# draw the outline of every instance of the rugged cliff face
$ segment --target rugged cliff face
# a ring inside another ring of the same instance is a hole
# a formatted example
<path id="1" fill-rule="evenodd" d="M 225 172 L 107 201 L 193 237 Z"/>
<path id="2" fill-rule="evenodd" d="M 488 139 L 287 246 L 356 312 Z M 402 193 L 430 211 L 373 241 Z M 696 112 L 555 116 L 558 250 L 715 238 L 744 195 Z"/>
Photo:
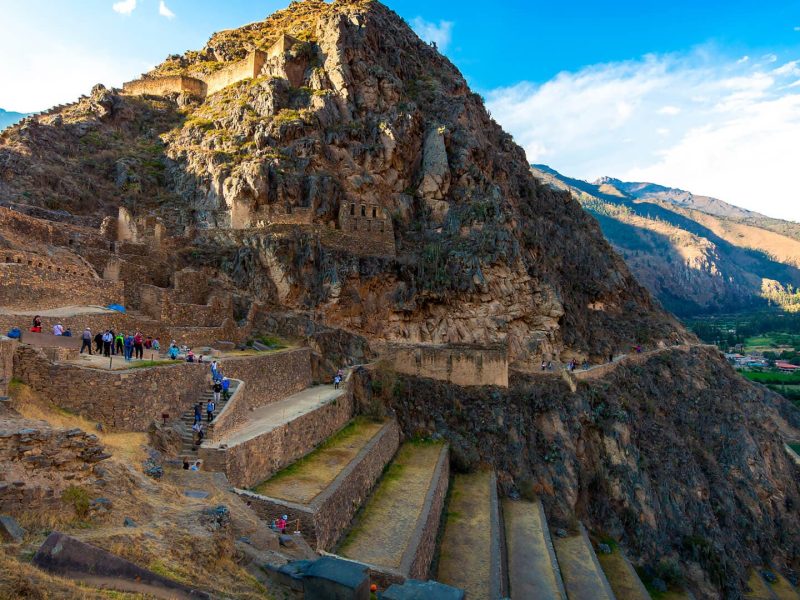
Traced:
<path id="1" fill-rule="evenodd" d="M 91 97 L 5 132 L 0 147 L 0 189 L 10 200 L 87 214 L 112 213 L 120 203 L 138 213 L 155 211 L 177 232 L 189 234 L 192 260 L 222 269 L 255 298 L 293 308 L 312 309 L 330 323 L 379 339 L 418 342 L 508 343 L 514 360 L 604 356 L 628 343 L 664 341 L 684 333 L 655 305 L 603 239 L 595 222 L 568 196 L 539 185 L 529 174 L 523 151 L 489 116 L 456 68 L 433 48 L 422 42 L 399 17 L 375 1 L 325 2 L 310 0 L 293 5 L 261 23 L 215 35 L 204 50 L 170 59 L 147 77 L 212 72 L 258 48 L 268 48 L 283 33 L 295 40 L 287 52 L 267 61 L 257 78 L 245 79 L 201 100 L 181 93 L 168 99 L 131 96 L 96 88 Z"/>

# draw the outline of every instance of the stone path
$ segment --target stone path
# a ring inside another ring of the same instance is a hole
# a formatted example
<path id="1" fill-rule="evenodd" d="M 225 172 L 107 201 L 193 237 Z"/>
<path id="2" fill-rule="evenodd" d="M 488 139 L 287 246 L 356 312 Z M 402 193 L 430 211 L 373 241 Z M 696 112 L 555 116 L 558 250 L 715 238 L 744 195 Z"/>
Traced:
<path id="1" fill-rule="evenodd" d="M 401 448 L 345 540 L 339 552 L 342 556 L 375 565 L 396 569 L 400 568 L 404 552 L 409 545 L 424 507 L 428 490 L 434 484 L 433 479 L 443 446 L 438 444 L 406 442 Z"/>
<path id="2" fill-rule="evenodd" d="M 244 442 L 271 431 L 319 408 L 342 396 L 346 391 L 341 388 L 336 390 L 333 385 L 323 385 L 309 388 L 277 402 L 268 404 L 249 413 L 248 424 L 230 435 L 213 443 L 206 443 L 204 447 L 216 448 L 224 444 L 230 447 Z"/>
<path id="3" fill-rule="evenodd" d="M 523 600 L 529 598 L 544 600 L 566 600 L 566 594 L 550 536 L 544 511 L 541 502 L 514 501 L 506 499 L 502 503 L 507 546 L 510 593 L 511 600 Z"/>
<path id="4" fill-rule="evenodd" d="M 44 317 L 70 317 L 83 315 L 104 314 L 120 314 L 115 311 L 99 306 L 90 305 L 88 306 L 68 306 L 50 309 L 25 311 L 13 309 L 0 308 L 0 314 L 9 315 L 13 315 L 28 316 L 32 317 L 38 315 Z"/>
<path id="5" fill-rule="evenodd" d="M 177 459 L 182 462 L 185 457 L 191 462 L 197 461 L 197 448 L 194 443 L 194 434 L 192 430 L 194 423 L 194 408 L 193 406 L 181 415 L 181 421 L 184 425 L 182 433 L 183 447 Z M 213 398 L 213 391 L 210 389 L 203 393 L 197 401 L 201 403 L 202 407 L 202 422 L 205 434 L 208 435 L 208 424 L 206 414 L 206 408 L 208 401 Z M 239 380 L 230 380 L 229 399 L 233 396 L 239 385 Z M 220 401 L 217 405 L 216 410 L 215 417 L 218 416 L 227 403 L 227 402 L 221 394 Z"/>
<path id="6" fill-rule="evenodd" d="M 493 472 L 479 472 L 467 475 L 456 475 L 452 482 L 444 535 L 442 539 L 437 580 L 465 591 L 468 598 L 478 598 L 490 600 L 499 600 L 501 592 L 502 567 L 499 554 L 500 534 L 497 501 L 496 478 Z"/>
<path id="7" fill-rule="evenodd" d="M 615 597 L 599 564 L 585 529 L 581 526 L 579 534 L 563 538 L 554 538 L 554 544 L 566 591 L 570 600 L 615 600 Z"/>
<path id="8" fill-rule="evenodd" d="M 341 431 L 330 438 L 319 448 L 306 457 L 278 473 L 270 479 L 256 487 L 254 491 L 259 494 L 300 504 L 308 504 L 332 483 L 341 472 L 381 430 L 385 423 L 372 421 L 362 418 L 358 418 Z"/>
<path id="9" fill-rule="evenodd" d="M 597 558 L 616 597 L 620 599 L 631 600 L 650 600 L 650 595 L 642 583 L 633 567 L 619 548 L 614 548 L 611 554 L 598 553 Z"/>

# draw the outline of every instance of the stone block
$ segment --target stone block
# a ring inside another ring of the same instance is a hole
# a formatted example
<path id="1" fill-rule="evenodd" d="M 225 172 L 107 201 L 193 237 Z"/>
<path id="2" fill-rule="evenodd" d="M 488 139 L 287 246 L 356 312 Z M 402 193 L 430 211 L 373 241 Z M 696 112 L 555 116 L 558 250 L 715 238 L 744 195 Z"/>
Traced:
<path id="1" fill-rule="evenodd" d="M 6 542 L 19 542 L 23 539 L 25 532 L 12 517 L 4 515 L 0 515 L 0 539 Z"/>
<path id="2" fill-rule="evenodd" d="M 466 596 L 463 590 L 433 581 L 428 581 L 408 580 L 402 584 L 394 584 L 388 588 L 385 592 L 378 594 L 379 600 L 464 600 Z"/>
<path id="3" fill-rule="evenodd" d="M 149 594 L 159 598 L 174 598 L 184 600 L 210 600 L 211 596 L 205 592 L 196 590 L 140 567 L 125 559 L 61 533 L 53 532 L 39 549 L 33 559 L 34 564 L 45 571 L 104 587 L 118 590 Z"/>
<path id="4" fill-rule="evenodd" d="M 325 556 L 311 563 L 305 570 L 303 579 L 305 600 L 369 600 L 369 570 L 366 565 L 333 557 Z"/>

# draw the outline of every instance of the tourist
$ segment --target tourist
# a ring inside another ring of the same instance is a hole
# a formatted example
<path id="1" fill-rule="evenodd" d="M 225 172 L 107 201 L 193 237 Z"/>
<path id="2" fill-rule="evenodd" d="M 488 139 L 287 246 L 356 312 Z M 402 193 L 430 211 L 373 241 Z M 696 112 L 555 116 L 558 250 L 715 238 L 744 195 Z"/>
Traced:
<path id="1" fill-rule="evenodd" d="M 215 379 L 213 383 L 213 389 L 214 399 L 215 403 L 220 401 L 220 396 L 222 389 L 222 384 L 219 379 Z"/>
<path id="2" fill-rule="evenodd" d="M 287 523 L 288 519 L 288 515 L 283 515 L 275 521 L 275 528 L 281 533 L 286 533 Z"/>
<path id="3" fill-rule="evenodd" d="M 542 360 L 541 365 L 541 370 L 544 371 L 546 370 L 547 364 L 545 360 Z"/>
<path id="4" fill-rule="evenodd" d="M 341 382 L 341 376 L 337 371 L 337 373 L 334 378 L 334 388 L 339 390 L 339 386 Z"/>
<path id="5" fill-rule="evenodd" d="M 114 350 L 115 354 L 124 353 L 125 345 L 125 336 L 123 332 L 119 332 L 115 337 L 115 344 Z M 127 361 L 127 356 L 126 359 Z"/>
<path id="6" fill-rule="evenodd" d="M 186 362 L 192 363 L 196 362 L 195 361 L 194 353 L 189 349 L 186 355 Z"/>
<path id="7" fill-rule="evenodd" d="M 200 461 L 196 461 L 191 467 L 191 470 L 194 471 L 199 471 L 200 469 Z M 202 428 L 200 432 L 201 436 L 200 434 L 201 441 L 202 439 Z"/>
<path id="8" fill-rule="evenodd" d="M 158 339 L 159 338 L 154 338 L 152 342 L 152 349 L 157 352 L 160 350 L 160 343 Z"/>
<path id="9" fill-rule="evenodd" d="M 89 355 L 92 355 L 92 338 L 91 329 L 87 327 L 84 331 L 82 335 L 82 344 L 81 349 L 79 353 L 82 354 L 84 349 L 88 350 Z"/>
<path id="10" fill-rule="evenodd" d="M 201 405 L 200 403 L 196 403 L 194 407 L 194 422 L 196 423 L 202 420 L 201 411 Z"/>
<path id="11" fill-rule="evenodd" d="M 95 349 L 95 354 L 101 354 L 103 349 L 103 333 L 99 331 L 94 337 Z"/>
<path id="12" fill-rule="evenodd" d="M 111 330 L 107 330 L 102 336 L 103 344 L 103 350 L 104 356 L 109 357 L 112 355 L 112 346 L 114 338 L 113 332 Z"/>
<path id="13" fill-rule="evenodd" d="M 218 375 L 218 363 L 216 359 L 212 360 L 210 367 L 212 376 L 212 378 L 215 380 L 219 378 Z"/>
<path id="14" fill-rule="evenodd" d="M 56 323 L 53 327 L 53 335 L 56 336 L 62 336 L 64 332 L 64 329 L 62 324 L 60 323 Z"/>
<path id="15" fill-rule="evenodd" d="M 225 401 L 229 400 L 230 395 L 229 391 L 230 383 L 229 379 L 227 377 L 223 377 L 221 382 L 222 390 L 222 396 Z"/>
<path id="16" fill-rule="evenodd" d="M 134 344 L 134 336 L 130 334 L 123 337 L 123 341 L 124 357 L 125 361 L 130 361 L 132 360 Z"/>
<path id="17" fill-rule="evenodd" d="M 72 337 L 72 335 L 71 328 L 67 327 L 63 332 L 62 335 L 65 337 Z"/>
<path id="18" fill-rule="evenodd" d="M 178 358 L 179 354 L 179 350 L 177 346 L 173 341 L 168 351 L 168 355 L 171 360 L 175 360 Z"/>
<path id="19" fill-rule="evenodd" d="M 151 336 L 147 336 L 144 342 L 144 348 L 150 350 L 148 349 L 152 349 L 152 340 Z"/>
<path id="20" fill-rule="evenodd" d="M 183 460 L 183 469 L 185 470 L 189 470 L 190 466 L 188 459 L 189 458 L 184 457 Z"/>
<path id="21" fill-rule="evenodd" d="M 41 317 L 37 315 L 33 318 L 33 320 L 32 325 L 30 329 L 31 332 L 40 333 L 41 333 L 42 328 L 42 324 Z"/>
<path id="22" fill-rule="evenodd" d="M 216 405 L 215 399 L 217 402 L 219 394 L 216 391 L 216 385 L 215 388 L 215 395 L 214 393 L 215 398 L 214 400 L 209 400 L 207 404 L 207 420 L 209 423 L 213 421 Z"/>
<path id="23" fill-rule="evenodd" d="M 133 337 L 133 346 L 135 353 L 135 358 L 140 360 L 143 359 L 143 336 L 141 332 L 137 330 Z"/>
<path id="24" fill-rule="evenodd" d="M 197 364 L 202 364 L 204 362 L 204 358 L 202 354 L 200 354 L 197 361 L 199 363 Z"/>
<path id="25" fill-rule="evenodd" d="M 197 420 L 192 427 L 195 438 L 194 444 L 199 447 L 202 442 L 204 435 L 202 425 L 200 420 Z"/>
<path id="26" fill-rule="evenodd" d="M 547 369 L 548 371 L 552 371 L 553 370 L 553 366 L 552 361 L 548 361 L 547 365 Z"/>

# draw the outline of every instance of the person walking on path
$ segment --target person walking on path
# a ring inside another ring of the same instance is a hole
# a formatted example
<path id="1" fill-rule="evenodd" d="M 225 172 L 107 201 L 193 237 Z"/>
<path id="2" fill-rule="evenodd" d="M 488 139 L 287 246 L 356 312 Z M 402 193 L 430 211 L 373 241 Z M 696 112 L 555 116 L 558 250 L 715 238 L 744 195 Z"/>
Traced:
<path id="1" fill-rule="evenodd" d="M 119 332 L 115 337 L 115 354 L 119 354 L 124 352 L 125 344 L 125 336 L 123 332 Z"/>
<path id="2" fill-rule="evenodd" d="M 216 359 L 212 360 L 210 368 L 211 370 L 212 375 L 212 379 L 216 380 L 219 379 L 218 367 L 218 363 Z"/>
<path id="3" fill-rule="evenodd" d="M 207 404 L 207 419 L 208 423 L 211 423 L 214 417 L 214 413 L 216 408 L 216 404 L 214 400 L 210 400 Z M 216 392 L 215 397 L 219 395 Z"/>
<path id="4" fill-rule="evenodd" d="M 64 332 L 64 329 L 62 324 L 60 323 L 56 323 L 53 328 L 53 335 L 58 336 L 62 336 Z"/>
<path id="5" fill-rule="evenodd" d="M 141 332 L 137 330 L 133 337 L 133 346 L 135 353 L 135 358 L 139 359 L 143 359 L 143 336 Z"/>
<path id="6" fill-rule="evenodd" d="M 103 348 L 103 332 L 99 331 L 94 337 L 95 349 L 95 353 L 99 355 L 102 354 Z"/>
<path id="7" fill-rule="evenodd" d="M 216 379 L 213 383 L 213 391 L 215 403 L 220 401 L 220 396 L 222 389 L 222 384 L 220 380 Z"/>
<path id="8" fill-rule="evenodd" d="M 90 328 L 86 327 L 82 335 L 82 344 L 80 354 L 84 353 L 84 349 L 88 350 L 89 355 L 92 355 L 92 336 Z"/>
<path id="9" fill-rule="evenodd" d="M 200 446 L 203 440 L 204 434 L 201 421 L 197 420 L 193 425 L 192 430 L 195 436 L 195 445 Z"/>
<path id="10" fill-rule="evenodd" d="M 194 420 L 195 424 L 196 424 L 202 420 L 201 409 L 201 405 L 200 403 L 196 403 L 194 407 Z"/>
<path id="11" fill-rule="evenodd" d="M 230 386 L 230 381 L 227 377 L 223 377 L 221 382 L 222 388 L 222 396 L 226 402 L 230 396 L 229 390 Z"/>
<path id="12" fill-rule="evenodd" d="M 340 373 L 337 372 L 337 373 L 334 378 L 334 389 L 339 389 L 339 386 L 341 382 L 341 377 Z"/>
<path id="13" fill-rule="evenodd" d="M 112 352 L 112 346 L 114 337 L 111 331 L 107 330 L 103 335 L 102 339 L 103 341 L 103 352 L 105 357 L 110 357 Z"/>

